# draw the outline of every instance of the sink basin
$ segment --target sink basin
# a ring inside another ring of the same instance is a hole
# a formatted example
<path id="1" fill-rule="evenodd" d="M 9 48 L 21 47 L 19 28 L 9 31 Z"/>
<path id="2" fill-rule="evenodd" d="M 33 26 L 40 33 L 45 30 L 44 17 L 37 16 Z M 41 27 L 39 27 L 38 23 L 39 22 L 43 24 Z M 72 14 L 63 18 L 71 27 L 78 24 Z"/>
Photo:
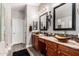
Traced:
<path id="1" fill-rule="evenodd" d="M 70 38 L 70 37 L 63 36 L 55 35 L 55 39 L 56 37 L 59 41 L 63 42 L 67 42 Z"/>
<path id="2" fill-rule="evenodd" d="M 63 36 L 55 35 L 55 38 L 60 39 L 70 39 L 70 37 Z"/>

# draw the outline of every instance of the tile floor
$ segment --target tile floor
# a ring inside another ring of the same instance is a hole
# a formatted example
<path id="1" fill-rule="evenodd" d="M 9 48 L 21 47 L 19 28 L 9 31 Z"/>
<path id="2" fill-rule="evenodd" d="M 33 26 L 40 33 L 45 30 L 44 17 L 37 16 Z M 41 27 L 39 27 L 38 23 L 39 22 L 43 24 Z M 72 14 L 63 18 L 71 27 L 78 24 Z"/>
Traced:
<path id="1" fill-rule="evenodd" d="M 40 52 L 36 51 L 33 47 L 31 47 L 27 48 L 27 49 L 31 56 L 43 56 Z"/>

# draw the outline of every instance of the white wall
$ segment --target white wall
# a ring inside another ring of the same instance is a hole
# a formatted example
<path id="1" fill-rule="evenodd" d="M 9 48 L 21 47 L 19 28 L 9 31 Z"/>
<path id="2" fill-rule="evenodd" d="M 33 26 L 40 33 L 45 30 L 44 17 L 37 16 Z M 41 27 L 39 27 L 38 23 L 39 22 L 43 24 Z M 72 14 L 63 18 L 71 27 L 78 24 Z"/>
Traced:
<path id="1" fill-rule="evenodd" d="M 3 30 L 5 30 L 4 39 L 7 46 L 10 46 L 11 44 L 11 4 L 7 3 L 3 4 L 4 6 L 5 12 L 4 10 L 5 14 L 4 19 L 5 17 L 4 21 L 4 25 L 5 29 Z"/>
<path id="2" fill-rule="evenodd" d="M 13 18 L 24 19 L 25 14 L 23 13 L 24 12 L 20 13 L 14 10 L 16 12 L 14 13 L 13 11 L 14 15 L 12 15 L 11 9 L 12 11 L 13 4 L 16 5 L 13 3 L 3 3 L 2 6 L 3 4 L 3 8 L 2 12 L 3 10 L 2 19 L 2 38 L 5 42 L 6 46 L 11 46 L 12 44 L 12 16 Z M 20 8 L 16 8 L 16 10 L 18 9 Z M 14 7 L 16 7 L 15 5 Z M 20 6 L 21 6 L 21 5 L 20 4 Z M 22 9 L 22 8 L 21 7 L 21 9 Z M 19 16 L 16 16 L 17 15 Z"/>
<path id="3" fill-rule="evenodd" d="M 6 43 L 6 46 L 11 46 L 12 45 L 12 35 L 11 34 L 12 34 L 12 27 L 11 26 L 13 25 L 11 23 L 12 23 L 12 18 L 19 18 L 19 19 L 23 19 L 24 18 L 25 20 L 24 20 L 24 23 L 25 24 L 24 27 L 25 28 L 24 31 L 25 31 L 25 34 L 26 35 L 25 38 L 26 38 L 26 46 L 30 46 L 31 45 L 31 34 L 32 32 L 29 32 L 29 26 L 33 24 L 33 19 L 34 21 L 40 21 L 38 20 L 38 7 L 37 6 L 28 5 L 26 6 L 25 10 L 27 10 L 25 11 L 25 14 L 21 14 L 20 16 L 19 13 L 17 13 L 17 10 L 16 13 L 13 12 L 14 13 L 14 15 L 12 15 L 11 10 L 13 10 L 11 9 L 12 8 L 12 4 L 11 3 L 4 3 L 3 6 L 4 7 L 4 11 L 3 11 L 3 21 L 2 22 L 3 22 L 3 26 L 2 26 L 4 30 L 3 31 L 2 33 L 4 34 L 2 36 L 4 36 L 3 39 L 5 42 Z M 16 15 L 18 15 L 17 17 Z M 4 33 L 4 32 L 6 32 Z M 14 10 L 15 11 L 15 10 Z M 5 34 L 5 35 L 4 35 Z"/>
<path id="4" fill-rule="evenodd" d="M 27 17 L 26 15 L 27 19 L 27 27 L 26 25 L 27 29 L 27 32 L 26 30 L 27 34 L 26 37 L 27 35 L 26 40 L 26 47 L 31 46 L 31 42 L 32 44 L 31 39 L 32 41 L 31 36 L 32 32 L 29 32 L 29 26 L 31 25 L 32 27 L 33 23 L 33 19 L 34 21 L 38 21 L 38 15 L 37 17 L 38 13 L 38 7 L 37 6 L 27 5 Z"/>
<path id="5" fill-rule="evenodd" d="M 12 17 L 11 15 L 12 23 L 12 44 L 14 44 L 25 43 L 24 32 L 24 22 L 25 18 L 24 20 L 25 12 L 25 5 L 21 5 L 21 8 L 19 4 L 14 5 L 16 4 L 12 4 L 13 6 L 12 5 L 11 11 Z M 16 6 L 16 7 L 12 7 L 14 6 Z M 15 33 L 15 34 L 14 35 L 14 33 Z"/>
<path id="6" fill-rule="evenodd" d="M 0 43 L 2 40 L 2 25 L 1 27 L 2 23 L 2 4 L 0 4 Z"/>

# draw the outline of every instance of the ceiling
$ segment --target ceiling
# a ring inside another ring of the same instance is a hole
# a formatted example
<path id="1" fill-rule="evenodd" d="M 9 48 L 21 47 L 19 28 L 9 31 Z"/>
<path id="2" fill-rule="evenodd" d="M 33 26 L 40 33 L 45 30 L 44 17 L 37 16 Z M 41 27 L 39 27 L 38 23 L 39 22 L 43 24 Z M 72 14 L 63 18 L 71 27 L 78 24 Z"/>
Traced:
<path id="1" fill-rule="evenodd" d="M 25 5 L 27 4 L 18 3 L 15 3 L 11 4 L 13 10 L 24 10 L 25 9 Z"/>
<path id="2" fill-rule="evenodd" d="M 42 3 L 27 3 L 27 5 L 38 6 Z"/>

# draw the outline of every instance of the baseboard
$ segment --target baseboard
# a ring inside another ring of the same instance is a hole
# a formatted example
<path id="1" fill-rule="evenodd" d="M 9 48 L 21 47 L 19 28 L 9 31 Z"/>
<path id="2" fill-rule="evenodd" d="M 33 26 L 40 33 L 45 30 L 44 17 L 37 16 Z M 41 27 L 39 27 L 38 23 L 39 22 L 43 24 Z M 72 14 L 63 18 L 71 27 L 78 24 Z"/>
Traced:
<path id="1" fill-rule="evenodd" d="M 35 56 L 33 54 L 29 49 L 28 47 L 27 50 L 29 52 L 30 56 Z"/>
<path id="2" fill-rule="evenodd" d="M 26 48 L 33 46 L 30 44 L 31 45 L 26 45 Z"/>

